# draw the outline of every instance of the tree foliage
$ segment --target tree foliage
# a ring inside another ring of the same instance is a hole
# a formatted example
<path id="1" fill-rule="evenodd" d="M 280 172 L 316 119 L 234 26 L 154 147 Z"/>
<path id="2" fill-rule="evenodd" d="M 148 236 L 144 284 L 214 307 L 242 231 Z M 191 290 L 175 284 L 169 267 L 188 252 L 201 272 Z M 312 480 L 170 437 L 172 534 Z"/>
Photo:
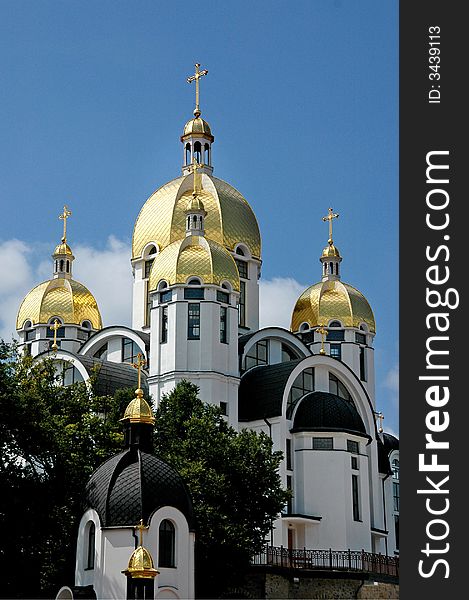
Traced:
<path id="1" fill-rule="evenodd" d="M 122 444 L 122 435 L 120 430 L 121 402 L 120 398 L 94 397 L 83 383 L 67 387 L 60 386 L 52 360 L 33 362 L 30 357 L 21 358 L 17 356 L 14 346 L 0 342 L 0 490 L 0 562 L 8 567 L 4 573 L 1 594 L 5 597 L 55 597 L 60 585 L 73 583 L 77 525 L 81 516 L 85 485 L 93 470 L 105 459 L 119 450 Z"/>
<path id="2" fill-rule="evenodd" d="M 189 489 L 193 500 L 197 524 L 196 547 L 196 584 L 199 597 L 217 596 L 229 587 L 239 584 L 239 580 L 249 563 L 250 557 L 260 552 L 273 521 L 283 508 L 288 498 L 288 492 L 282 489 L 278 469 L 282 456 L 282 452 L 273 452 L 271 439 L 263 433 L 259 434 L 247 429 L 237 432 L 227 424 L 218 407 L 205 404 L 198 398 L 198 387 L 184 380 L 170 394 L 163 397 L 156 415 L 155 452 L 170 464 L 181 474 Z"/>
<path id="3" fill-rule="evenodd" d="M 0 342 L 0 559 L 4 571 L 0 595 L 9 598 L 55 597 L 59 588 L 74 581 L 76 539 L 78 524 L 85 507 L 83 503 L 86 483 L 94 470 L 106 459 L 122 449 L 123 438 L 119 421 L 127 404 L 134 395 L 133 390 L 120 390 L 114 398 L 97 396 L 83 383 L 62 387 L 52 360 L 33 361 L 30 357 L 18 357 L 14 345 Z M 287 492 L 282 489 L 277 471 L 282 453 L 272 451 L 272 443 L 268 436 L 247 430 L 237 432 L 229 426 L 217 407 L 204 404 L 198 397 L 198 387 L 183 381 L 167 396 L 163 397 L 156 415 L 155 453 L 178 470 L 184 479 L 192 496 L 196 518 L 196 582 L 199 596 L 218 596 L 226 588 L 237 584 L 252 555 L 260 551 L 272 522 L 287 501 Z"/>

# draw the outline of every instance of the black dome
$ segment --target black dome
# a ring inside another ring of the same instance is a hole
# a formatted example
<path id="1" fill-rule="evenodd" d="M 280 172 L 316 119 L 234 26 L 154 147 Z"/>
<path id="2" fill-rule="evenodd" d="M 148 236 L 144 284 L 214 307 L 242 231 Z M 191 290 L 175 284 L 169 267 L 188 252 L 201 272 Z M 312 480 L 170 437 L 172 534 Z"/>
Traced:
<path id="1" fill-rule="evenodd" d="M 173 506 L 184 514 L 192 531 L 194 527 L 194 518 L 191 499 L 183 481 L 177 472 L 166 463 L 158 458 L 139 449 L 131 448 L 109 459 L 94 472 L 87 485 L 86 494 L 88 506 L 96 510 L 104 527 L 124 525 L 137 525 L 141 518 L 147 524 L 153 512 L 162 506 Z"/>
<path id="2" fill-rule="evenodd" d="M 385 449 L 388 454 L 395 450 L 399 450 L 399 441 L 396 437 L 391 434 L 387 433 L 383 433 L 383 441 Z"/>
<path id="3" fill-rule="evenodd" d="M 320 391 L 307 393 L 301 400 L 295 414 L 292 432 L 305 431 L 336 431 L 347 432 L 369 438 L 364 424 L 353 403 L 331 393 L 321 392 Z"/>

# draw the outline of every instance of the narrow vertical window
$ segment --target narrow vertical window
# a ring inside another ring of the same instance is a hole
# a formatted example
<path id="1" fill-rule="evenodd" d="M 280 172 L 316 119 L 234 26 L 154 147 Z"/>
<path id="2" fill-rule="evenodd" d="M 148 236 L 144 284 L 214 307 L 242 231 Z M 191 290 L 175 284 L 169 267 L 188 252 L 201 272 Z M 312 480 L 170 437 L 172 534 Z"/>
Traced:
<path id="1" fill-rule="evenodd" d="M 292 504 L 293 500 L 291 496 L 287 502 L 287 510 L 288 514 L 292 514 L 293 510 Z M 292 491 L 292 476 L 288 474 L 286 478 L 287 482 L 287 490 Z"/>
<path id="2" fill-rule="evenodd" d="M 287 437 L 286 442 L 286 466 L 287 470 L 292 470 L 292 454 L 291 439 Z"/>
<path id="3" fill-rule="evenodd" d="M 88 528 L 87 545 L 87 551 L 86 570 L 90 570 L 94 569 L 95 553 L 95 523 L 90 523 Z"/>
<path id="4" fill-rule="evenodd" d="M 222 306 L 220 308 L 220 342 L 226 344 L 227 342 L 227 308 Z"/>
<path id="5" fill-rule="evenodd" d="M 239 312 L 239 325 L 244 327 L 246 323 L 246 285 L 244 281 L 240 281 L 240 294 L 238 310 Z"/>
<path id="6" fill-rule="evenodd" d="M 166 343 L 168 339 L 168 307 L 164 305 L 161 309 L 161 343 Z"/>
<path id="7" fill-rule="evenodd" d="M 200 340 L 200 303 L 188 303 L 188 339 L 193 340 Z"/>
<path id="8" fill-rule="evenodd" d="M 159 529 L 159 550 L 158 554 L 159 560 L 158 567 L 175 568 L 175 528 L 172 522 L 166 519 L 161 522 Z"/>
<path id="9" fill-rule="evenodd" d="M 360 379 L 363 381 L 367 381 L 366 366 L 366 362 L 365 349 L 364 347 L 360 347 Z"/>
<path id="10" fill-rule="evenodd" d="M 150 297 L 149 281 L 147 281 L 146 284 L 146 294 L 145 315 L 145 325 L 150 327 L 151 311 L 152 303 Z"/>
<path id="11" fill-rule="evenodd" d="M 359 480 L 357 475 L 352 475 L 352 497 L 353 517 L 354 521 L 360 521 L 359 498 Z"/>

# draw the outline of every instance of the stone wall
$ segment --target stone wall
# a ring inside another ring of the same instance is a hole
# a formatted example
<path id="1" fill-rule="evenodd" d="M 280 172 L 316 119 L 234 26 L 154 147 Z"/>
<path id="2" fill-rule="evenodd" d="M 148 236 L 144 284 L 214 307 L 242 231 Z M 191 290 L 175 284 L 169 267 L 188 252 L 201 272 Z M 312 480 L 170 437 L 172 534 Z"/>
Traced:
<path id="1" fill-rule="evenodd" d="M 350 600 L 354 599 L 369 600 L 397 600 L 399 596 L 399 586 L 395 583 L 362 579 L 358 573 L 348 577 L 346 573 L 337 574 L 329 573 L 325 576 L 301 573 L 301 578 L 292 573 L 252 572 L 246 580 L 230 597 L 274 600 L 297 599 L 320 600 Z"/>

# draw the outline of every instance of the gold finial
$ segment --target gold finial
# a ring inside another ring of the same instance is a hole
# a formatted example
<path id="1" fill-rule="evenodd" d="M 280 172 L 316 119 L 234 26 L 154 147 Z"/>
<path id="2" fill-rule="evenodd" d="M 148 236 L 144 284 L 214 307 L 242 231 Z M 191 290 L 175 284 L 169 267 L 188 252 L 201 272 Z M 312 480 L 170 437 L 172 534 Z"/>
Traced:
<path id="1" fill-rule="evenodd" d="M 378 430 L 379 433 L 383 433 L 383 430 L 382 423 L 384 419 L 384 416 L 382 412 L 374 412 L 375 416 L 380 422 L 380 424 Z"/>
<path id="2" fill-rule="evenodd" d="M 62 243 L 66 243 L 66 228 L 67 220 L 72 214 L 72 213 L 65 204 L 63 210 L 63 213 L 59 215 L 59 219 L 63 220 L 64 224 L 63 225 L 63 232 Z"/>
<path id="3" fill-rule="evenodd" d="M 141 519 L 138 525 L 135 526 L 135 529 L 139 530 L 139 545 L 142 546 L 143 546 L 143 532 L 149 529 L 149 526 L 144 525 L 143 519 Z"/>
<path id="4" fill-rule="evenodd" d="M 324 355 L 326 354 L 324 347 L 324 343 L 325 337 L 327 334 L 327 330 L 322 324 L 320 327 L 315 330 L 315 331 L 321 335 L 321 348 L 319 354 Z"/>
<path id="5" fill-rule="evenodd" d="M 133 367 L 137 369 L 138 373 L 138 390 L 141 390 L 141 370 L 146 363 L 145 359 L 143 357 L 142 353 L 138 353 L 137 356 L 137 362 L 135 363 L 131 363 Z"/>
<path id="6" fill-rule="evenodd" d="M 54 321 L 54 325 L 50 326 L 49 328 L 54 331 L 54 335 L 52 347 L 52 350 L 56 352 L 58 350 L 57 339 L 57 333 L 58 329 L 63 325 L 56 318 Z"/>
<path id="7" fill-rule="evenodd" d="M 340 214 L 336 213 L 333 213 L 333 209 L 329 207 L 328 211 L 328 215 L 322 218 L 323 222 L 329 221 L 329 237 L 328 241 L 329 245 L 333 245 L 332 230 L 332 223 L 333 219 L 338 218 Z"/>
<path id="8" fill-rule="evenodd" d="M 194 112 L 195 117 L 198 118 L 201 113 L 199 105 L 199 79 L 203 76 L 208 75 L 208 70 L 205 69 L 201 71 L 199 70 L 200 64 L 196 62 L 195 67 L 195 74 L 191 76 L 187 77 L 187 82 L 190 83 L 195 80 L 196 84 L 196 104 Z"/>

